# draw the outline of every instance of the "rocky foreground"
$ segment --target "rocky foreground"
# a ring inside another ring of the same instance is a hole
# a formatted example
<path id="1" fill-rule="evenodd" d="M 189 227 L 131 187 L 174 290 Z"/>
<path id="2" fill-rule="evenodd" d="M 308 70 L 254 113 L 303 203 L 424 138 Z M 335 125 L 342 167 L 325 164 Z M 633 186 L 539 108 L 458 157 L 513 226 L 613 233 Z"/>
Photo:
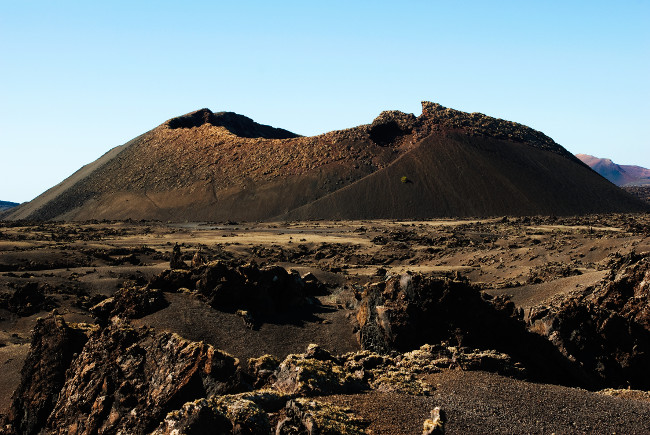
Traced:
<path id="1" fill-rule="evenodd" d="M 418 222 L 382 221 L 193 224 L 173 225 L 158 222 L 0 223 L 0 417 L 3 433 L 229 433 L 420 433 L 444 426 L 446 433 L 645 433 L 650 412 L 647 371 L 649 226 L 647 215 L 596 215 L 569 218 L 543 217 Z"/>
<path id="2" fill-rule="evenodd" d="M 163 271 L 143 285 L 125 287 L 90 308 L 96 323 L 69 323 L 55 310 L 37 321 L 20 382 L 2 426 L 4 434 L 63 433 L 153 433 L 157 434 L 250 433 L 294 434 L 298 433 L 367 434 L 379 403 L 360 405 L 366 397 L 391 397 L 395 403 L 437 396 L 438 406 L 446 401 L 439 396 L 446 373 L 479 371 L 499 378 L 484 378 L 483 383 L 507 378 L 530 386 L 529 381 L 594 390 L 610 388 L 605 394 L 622 395 L 650 389 L 650 308 L 650 253 L 635 253 L 612 260 L 611 272 L 598 284 L 561 295 L 524 313 L 504 296 L 490 296 L 458 274 L 455 278 L 438 278 L 417 273 L 386 276 L 355 291 L 349 301 L 361 350 L 335 356 L 317 344 L 310 344 L 303 353 L 286 355 L 284 359 L 262 354 L 245 362 L 207 343 L 188 340 L 175 333 L 137 325 L 137 320 L 167 308 L 170 295 L 183 293 L 219 311 L 234 313 L 251 331 L 291 313 L 307 312 L 320 305 L 318 297 L 330 291 L 311 274 L 302 276 L 278 266 L 261 267 L 232 260 L 211 260 L 197 252 L 189 266 L 176 247 L 169 263 L 176 268 Z M 424 433 L 442 433 L 449 415 L 429 399 L 430 415 L 413 423 Z M 11 302 L 21 309 L 35 302 L 16 298 Z M 648 417 L 650 408 L 635 400 L 632 404 Z M 597 432 L 611 426 L 587 426 Z M 636 395 L 645 401 L 643 391 Z"/>

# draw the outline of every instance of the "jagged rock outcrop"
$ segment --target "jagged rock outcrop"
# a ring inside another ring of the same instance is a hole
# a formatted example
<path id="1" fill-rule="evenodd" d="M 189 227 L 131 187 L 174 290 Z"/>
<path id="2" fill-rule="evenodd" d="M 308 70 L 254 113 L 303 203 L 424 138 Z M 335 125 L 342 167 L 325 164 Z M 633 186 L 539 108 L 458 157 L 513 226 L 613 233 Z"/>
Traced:
<path id="1" fill-rule="evenodd" d="M 36 282 L 30 282 L 22 284 L 12 284 L 13 289 L 13 293 L 0 293 L 0 307 L 5 309 L 20 316 L 29 316 L 44 310 L 49 310 L 57 306 L 56 300 L 44 294 L 48 289 L 48 285 L 42 285 Z"/>
<path id="2" fill-rule="evenodd" d="M 82 350 L 91 329 L 88 325 L 68 325 L 60 315 L 51 314 L 46 317 L 37 320 L 33 333 L 30 351 L 22 369 L 20 385 L 13 394 L 12 403 L 0 432 L 9 434 L 28 435 L 40 433 L 54 407 L 66 379 L 66 371 L 76 354 Z"/>
<path id="3" fill-rule="evenodd" d="M 281 363 L 274 355 L 265 354 L 257 358 L 250 358 L 248 362 L 248 370 L 255 380 L 254 385 L 255 388 L 260 388 L 270 383 L 271 379 Z"/>
<path id="4" fill-rule="evenodd" d="M 599 380 L 601 385 L 611 387 L 650 389 L 650 303 L 650 253 L 638 254 L 634 253 L 614 261 L 611 273 L 595 286 L 556 298 L 549 303 L 533 307 L 530 312 L 529 323 L 532 330 L 548 338 L 564 355 L 580 364 L 583 369 Z"/>
<path id="5" fill-rule="evenodd" d="M 188 114 L 168 120 L 165 124 L 171 129 L 186 128 L 195 128 L 207 124 L 217 127 L 224 127 L 231 133 L 236 136 L 250 138 L 283 139 L 300 137 L 298 135 L 286 130 L 256 123 L 248 117 L 231 112 L 220 112 L 214 113 L 208 109 L 204 108 Z"/>
<path id="6" fill-rule="evenodd" d="M 312 399 L 297 398 L 270 390 L 259 390 L 253 392 L 222 396 L 216 396 L 187 403 L 181 409 L 169 413 L 153 434 L 157 435 L 219 433 L 258 434 L 351 434 L 366 434 L 365 429 L 369 423 L 353 414 L 350 410 Z"/>
<path id="7" fill-rule="evenodd" d="M 359 417 L 347 409 L 330 404 L 304 398 L 298 398 L 289 402 L 281 414 L 281 419 L 276 428 L 276 435 L 285 435 L 301 433 L 312 435 L 320 434 L 337 435 L 360 435 L 370 433 L 366 429 L 370 422 Z"/>
<path id="8" fill-rule="evenodd" d="M 425 345 L 414 351 L 401 354 L 382 355 L 365 350 L 336 356 L 317 345 L 310 345 L 304 354 L 289 355 L 281 362 L 269 356 L 252 359 L 248 366 L 257 380 L 253 391 L 253 378 L 241 372 L 238 360 L 201 342 L 191 342 L 171 333 L 159 333 L 149 328 L 135 328 L 115 317 L 109 326 L 67 326 L 59 315 L 40 321 L 22 381 L 5 427 L 8 433 L 113 433 L 200 434 L 208 431 L 220 433 L 364 433 L 368 423 L 347 410 L 310 398 L 319 395 L 358 392 L 370 389 L 412 395 L 430 395 L 435 389 L 423 378 L 444 368 L 494 371 L 515 376 L 521 375 L 523 369 L 506 355 L 493 351 L 482 351 L 443 345 Z"/>
<path id="9" fill-rule="evenodd" d="M 273 390 L 257 390 L 255 391 L 231 395 L 212 396 L 184 404 L 181 409 L 168 413 L 154 433 L 156 435 L 181 433 L 188 434 L 218 433 L 259 434 L 272 434 L 272 425 L 269 413 L 277 413 L 293 397 Z"/>
<path id="10" fill-rule="evenodd" d="M 211 395 L 233 392 L 242 388 L 242 383 L 239 360 L 204 343 L 188 341 L 175 334 L 159 333 L 147 328 L 135 329 L 126 324 L 116 323 L 94 334 L 68 369 L 65 382 L 47 424 L 48 431 L 54 433 L 145 433 L 155 429 L 166 414 L 186 402 Z"/>
<path id="11" fill-rule="evenodd" d="M 469 282 L 462 280 L 438 279 L 419 274 L 406 274 L 399 276 L 393 276 L 383 282 L 368 285 L 362 293 L 357 314 L 357 320 L 359 324 L 359 341 L 363 348 L 384 353 L 394 350 L 407 351 L 426 343 L 437 343 L 447 341 L 455 341 L 472 346 L 479 345 L 486 345 L 489 340 L 494 341 L 493 333 L 487 326 L 502 328 L 507 325 L 516 323 L 516 319 L 510 318 L 510 312 L 503 315 L 491 304 Z"/>
<path id="12" fill-rule="evenodd" d="M 376 143 L 383 146 L 389 145 L 395 143 L 398 138 L 412 132 L 416 125 L 417 119 L 413 114 L 408 114 L 398 111 L 385 111 L 375 118 L 369 128 L 368 133 L 371 140 Z"/>
<path id="13" fill-rule="evenodd" d="M 556 143 L 552 139 L 541 132 L 521 124 L 514 122 L 488 116 L 478 112 L 468 113 L 448 108 L 433 102 L 422 102 L 422 117 L 425 125 L 441 129 L 461 129 L 466 133 L 473 136 L 481 136 L 524 143 L 559 154 L 578 162 L 577 158 Z"/>
<path id="14" fill-rule="evenodd" d="M 429 419 L 426 419 L 423 425 L 423 430 L 422 435 L 444 435 L 445 431 L 445 426 L 447 418 L 445 412 L 440 407 L 436 407 L 431 411 L 431 415 Z"/>
<path id="15" fill-rule="evenodd" d="M 359 327 L 359 342 L 363 348 L 386 354 L 393 350 L 410 351 L 428 343 L 458 343 L 459 347 L 464 346 L 486 350 L 493 349 L 508 355 L 525 369 L 531 379 L 570 384 L 591 385 L 591 379 L 570 361 L 563 356 L 547 341 L 527 330 L 520 313 L 512 303 L 482 293 L 467 281 L 435 278 L 419 274 L 405 274 L 388 278 L 385 282 L 368 285 L 361 295 L 357 316 Z"/>
<path id="16" fill-rule="evenodd" d="M 108 323 L 109 318 L 113 316 L 119 316 L 125 319 L 135 319 L 140 318 L 164 308 L 169 305 L 161 290 L 144 287 L 129 287 L 119 289 L 112 297 L 105 299 L 89 309 L 99 319 L 102 324 Z"/>
<path id="17" fill-rule="evenodd" d="M 526 371 L 507 355 L 491 350 L 481 350 L 438 344 L 432 345 L 426 344 L 415 350 L 401 354 L 383 355 L 366 350 L 335 356 L 316 345 L 310 344 L 305 354 L 292 354 L 279 364 L 268 385 L 287 394 L 307 396 L 350 393 L 370 389 L 386 392 L 398 392 L 414 395 L 430 395 L 434 388 L 423 381 L 418 376 L 438 372 L 444 368 L 452 368 L 464 370 L 478 370 L 489 371 L 515 377 L 523 377 Z"/>
<path id="18" fill-rule="evenodd" d="M 218 260 L 205 264 L 201 264 L 189 270 L 167 270 L 150 281 L 147 287 L 171 291 L 186 288 L 196 293 L 213 307 L 222 311 L 235 312 L 239 310 L 247 311 L 255 319 L 266 316 L 298 309 L 319 303 L 313 296 L 323 294 L 326 290 L 324 285 L 310 275 L 303 278 L 295 271 L 289 271 L 279 266 L 268 266 L 260 268 L 253 264 L 240 264 Z"/>
<path id="19" fill-rule="evenodd" d="M 382 355 L 368 351 L 354 352 L 336 356 L 317 345 L 311 344 L 304 354 L 289 355 L 281 363 L 267 356 L 251 360 L 250 367 L 275 367 L 273 375 L 267 378 L 267 384 L 258 390 L 232 395 L 220 396 L 216 395 L 184 404 L 181 408 L 168 414 L 155 432 L 159 435 L 177 433 L 201 433 L 201 429 L 213 425 L 227 432 L 243 433 L 310 434 L 363 434 L 369 423 L 345 409 L 317 400 L 313 396 L 359 392 L 372 389 L 380 391 L 414 395 L 430 395 L 435 388 L 424 380 L 424 376 L 450 367 L 467 370 L 487 370 L 513 375 L 521 374 L 522 369 L 506 355 L 491 351 L 480 351 L 443 345 L 426 345 L 414 351 L 402 354 Z"/>
<path id="20" fill-rule="evenodd" d="M 363 388 L 361 380 L 345 369 L 344 363 L 316 345 L 310 345 L 306 353 L 301 355 L 295 354 L 289 355 L 279 366 L 275 375 L 276 380 L 273 384 L 274 388 L 284 393 L 296 395 L 317 395 L 342 393 L 358 391 Z"/>
<path id="21" fill-rule="evenodd" d="M 183 261 L 182 254 L 179 244 L 175 244 L 172 251 L 170 258 L 170 269 L 174 270 L 175 269 L 188 269 L 187 264 Z"/>
<path id="22" fill-rule="evenodd" d="M 83 325 L 68 325 L 61 316 L 52 315 L 37 322 L 31 349 L 24 368 L 20 385 L 14 394 L 13 402 L 3 426 L 4 433 L 15 434 L 58 433 L 72 434 L 91 433 L 147 433 L 155 429 L 167 413 L 182 406 L 186 402 L 209 396 L 236 392 L 250 388 L 241 370 L 237 359 L 202 342 L 190 342 L 173 333 L 158 333 L 148 328 L 136 329 L 119 320 L 106 327 Z"/>

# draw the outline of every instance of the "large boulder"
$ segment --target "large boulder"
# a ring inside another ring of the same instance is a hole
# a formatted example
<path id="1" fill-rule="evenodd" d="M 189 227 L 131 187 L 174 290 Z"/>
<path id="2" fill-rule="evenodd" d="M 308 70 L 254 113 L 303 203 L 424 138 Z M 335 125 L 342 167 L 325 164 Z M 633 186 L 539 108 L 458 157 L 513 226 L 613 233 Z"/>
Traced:
<path id="1" fill-rule="evenodd" d="M 549 302 L 532 308 L 528 320 L 530 329 L 547 338 L 568 358 L 577 362 L 603 386 L 650 389 L 650 289 L 650 253 L 633 254 L 614 260 L 610 274 L 595 286 L 557 297 Z"/>
<path id="2" fill-rule="evenodd" d="M 285 408 L 281 414 L 281 418 L 276 427 L 276 435 L 304 434 L 313 435 L 359 435 L 371 433 L 366 429 L 370 422 L 355 415 L 351 410 L 323 402 L 305 398 L 298 398 L 287 403 Z"/>
<path id="3" fill-rule="evenodd" d="M 94 334 L 68 369 L 65 382 L 47 424 L 47 432 L 72 434 L 91 433 L 144 433 L 154 430 L 167 412 L 180 407 L 187 402 L 211 395 L 229 393 L 242 388 L 239 360 L 202 342 L 191 342 L 171 333 L 159 333 L 147 328 L 135 329 L 127 324 L 116 323 Z"/>
<path id="4" fill-rule="evenodd" d="M 52 297 L 44 295 L 49 286 L 33 282 L 29 282 L 22 284 L 17 284 L 13 283 L 9 285 L 14 289 L 13 293 L 0 293 L 0 307 L 5 309 L 20 316 L 29 316 L 44 310 L 49 310 L 58 306 L 55 300 Z"/>
<path id="5" fill-rule="evenodd" d="M 51 314 L 46 317 L 38 319 L 33 332 L 30 351 L 24 364 L 21 374 L 21 382 L 13 395 L 11 405 L 3 425 L 5 431 L 9 434 L 23 434 L 27 435 L 39 433 L 46 423 L 47 419 L 54 407 L 59 393 L 66 379 L 66 371 L 75 355 L 83 348 L 90 330 L 89 325 L 68 325 L 61 315 Z"/>
<path id="6" fill-rule="evenodd" d="M 135 319 L 140 318 L 164 308 L 169 305 L 164 296 L 161 290 L 144 287 L 126 287 L 118 290 L 113 296 L 102 301 L 89 309 L 100 321 L 100 323 L 106 324 L 111 316 L 118 316 L 127 319 Z"/>
<path id="7" fill-rule="evenodd" d="M 176 291 L 183 288 L 196 292 L 214 308 L 229 312 L 246 311 L 256 318 L 293 311 L 319 303 L 313 296 L 323 293 L 323 285 L 311 275 L 302 278 L 297 272 L 287 270 L 279 266 L 258 267 L 254 264 L 241 264 L 220 260 L 205 264 L 198 264 L 190 270 L 167 270 L 151 280 L 148 287 L 168 291 Z"/>
<path id="8" fill-rule="evenodd" d="M 277 413 L 293 397 L 273 390 L 259 390 L 250 392 L 228 395 L 216 395 L 184 404 L 180 409 L 168 413 L 153 434 L 158 435 L 186 434 L 192 435 L 220 433 L 255 434 L 272 434 L 272 427 L 270 413 Z"/>
<path id="9" fill-rule="evenodd" d="M 360 296 L 357 318 L 359 328 L 358 336 L 361 347 L 384 355 L 396 350 L 402 352 L 413 350 L 426 344 L 453 343 L 457 348 L 469 347 L 482 350 L 495 350 L 508 355 L 525 368 L 529 379 L 541 381 L 574 385 L 587 385 L 592 382 L 583 372 L 543 338 L 528 331 L 519 311 L 515 309 L 514 304 L 485 294 L 465 280 L 461 279 L 436 278 L 419 274 L 406 274 L 389 277 L 383 282 L 368 285 Z"/>

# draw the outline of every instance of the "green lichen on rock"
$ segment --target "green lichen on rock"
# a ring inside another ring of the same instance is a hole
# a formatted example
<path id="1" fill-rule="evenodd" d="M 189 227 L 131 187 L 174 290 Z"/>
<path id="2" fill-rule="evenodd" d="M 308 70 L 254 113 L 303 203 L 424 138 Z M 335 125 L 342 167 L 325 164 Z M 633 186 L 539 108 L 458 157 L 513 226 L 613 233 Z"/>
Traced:
<path id="1" fill-rule="evenodd" d="M 255 378 L 254 383 L 254 387 L 259 388 L 268 384 L 281 362 L 273 355 L 267 354 L 257 358 L 250 358 L 248 361 L 248 365 L 249 373 Z"/>
<path id="2" fill-rule="evenodd" d="M 287 403 L 284 413 L 284 419 L 280 420 L 276 429 L 276 434 L 303 433 L 330 435 L 352 435 L 365 434 L 369 433 L 366 429 L 369 424 L 369 422 L 356 416 L 351 410 L 322 402 L 305 398 L 298 398 Z"/>
<path id="3" fill-rule="evenodd" d="M 253 371 L 253 372 L 264 369 L 269 370 L 275 370 L 279 366 L 280 362 L 275 356 L 267 354 L 257 358 L 250 358 L 248 361 L 249 370 Z"/>
<path id="4" fill-rule="evenodd" d="M 232 432 L 233 425 L 223 412 L 214 407 L 212 401 L 202 398 L 195 401 L 184 404 L 181 409 L 169 412 L 156 430 L 151 435 L 191 434 L 214 433 L 228 433 Z"/>
<path id="5" fill-rule="evenodd" d="M 509 355 L 492 350 L 481 350 L 458 346 L 450 346 L 444 343 L 433 345 L 426 344 L 413 351 L 405 353 L 399 357 L 398 365 L 405 368 L 414 373 L 430 373 L 445 368 L 454 368 L 464 370 L 483 370 L 510 376 L 521 377 L 525 374 L 524 368 L 518 363 L 513 361 Z"/>
<path id="6" fill-rule="evenodd" d="M 466 370 L 489 370 L 506 373 L 519 373 L 519 369 L 506 354 L 488 350 L 477 350 L 440 343 L 435 345 L 423 345 L 418 349 L 400 354 L 384 355 L 366 350 L 335 356 L 314 343 L 308 346 L 305 353 L 288 355 L 280 364 L 271 354 L 249 359 L 249 370 L 255 374 L 261 371 L 270 371 L 275 367 L 266 388 L 236 394 L 218 395 L 185 404 L 181 410 L 169 413 L 156 434 L 189 433 L 186 428 L 203 427 L 208 423 L 220 427 L 231 427 L 226 432 L 233 431 L 241 433 L 272 433 L 275 427 L 275 434 L 317 433 L 322 434 L 364 434 L 369 423 L 356 416 L 349 410 L 314 400 L 312 396 L 353 393 L 369 390 L 421 396 L 431 395 L 435 389 L 426 379 L 426 375 L 438 372 L 445 367 Z"/>
<path id="7" fill-rule="evenodd" d="M 650 391 L 646 391 L 633 389 L 620 389 L 608 388 L 597 392 L 600 393 L 599 394 L 626 399 L 643 401 L 650 402 Z"/>
<path id="8" fill-rule="evenodd" d="M 434 391 L 433 387 L 417 377 L 416 375 L 434 373 L 440 370 L 436 366 L 425 365 L 416 368 L 414 364 L 401 364 L 399 360 L 407 362 L 411 359 L 405 359 L 401 355 L 394 358 L 367 351 L 362 351 L 345 354 L 342 358 L 346 360 L 344 364 L 345 368 L 355 376 L 364 380 L 369 388 L 387 392 L 399 392 L 414 395 L 429 395 Z"/>
<path id="9" fill-rule="evenodd" d="M 280 411 L 293 396 L 284 394 L 274 390 L 263 389 L 238 394 L 222 395 L 216 395 L 186 403 L 181 409 L 168 413 L 164 420 L 153 435 L 179 434 L 226 433 L 238 433 L 263 434 L 272 432 L 272 425 L 269 413 Z"/>
<path id="10" fill-rule="evenodd" d="M 226 400 L 245 400 L 252 401 L 261 408 L 268 412 L 275 412 L 284 407 L 287 401 L 292 399 L 296 396 L 284 393 L 273 389 L 259 389 L 252 391 L 231 395 L 221 397 L 223 398 L 231 398 Z"/>
<path id="11" fill-rule="evenodd" d="M 310 345 L 305 354 L 291 354 L 279 366 L 275 374 L 276 381 L 271 386 L 277 390 L 299 396 L 309 396 L 355 392 L 366 389 L 374 389 L 416 395 L 429 395 L 435 389 L 421 378 L 426 375 L 438 372 L 444 368 L 454 368 L 464 370 L 486 370 L 508 375 L 521 376 L 524 372 L 520 365 L 513 362 L 508 355 L 490 350 L 480 350 L 450 346 L 444 344 L 430 345 L 426 344 L 419 349 L 393 356 L 383 355 L 369 351 L 352 352 L 336 357 L 316 345 Z"/>
<path id="12" fill-rule="evenodd" d="M 271 427 L 268 414 L 257 404 L 254 401 L 234 395 L 217 397 L 214 403 L 214 407 L 228 419 L 232 424 L 234 433 L 250 433 L 255 434 L 270 433 Z"/>
<path id="13" fill-rule="evenodd" d="M 423 430 L 422 435 L 444 435 L 445 431 L 445 425 L 447 420 L 445 412 L 439 407 L 435 407 L 431 412 L 430 418 L 425 420 L 423 424 Z"/>
<path id="14" fill-rule="evenodd" d="M 344 370 L 344 367 L 335 360 L 323 360 L 309 357 L 305 354 L 291 354 L 281 363 L 276 373 L 277 380 L 273 386 L 280 391 L 291 394 L 306 395 L 314 395 L 344 393 L 353 390 L 357 380 L 352 374 Z"/>
<path id="15" fill-rule="evenodd" d="M 379 372 L 370 383 L 371 388 L 384 392 L 398 392 L 413 395 L 428 395 L 432 394 L 435 388 L 412 373 L 402 369 L 394 370 L 389 369 L 383 372 Z"/>

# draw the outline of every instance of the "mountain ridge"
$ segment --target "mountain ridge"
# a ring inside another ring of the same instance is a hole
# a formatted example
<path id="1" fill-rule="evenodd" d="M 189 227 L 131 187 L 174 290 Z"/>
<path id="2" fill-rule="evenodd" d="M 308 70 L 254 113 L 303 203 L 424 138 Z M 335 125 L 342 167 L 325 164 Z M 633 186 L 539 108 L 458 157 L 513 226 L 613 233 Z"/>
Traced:
<path id="1" fill-rule="evenodd" d="M 35 199 L 8 214 L 8 219 L 67 220 L 110 219 L 213 220 L 264 220 L 305 216 L 312 220 L 330 216 L 335 209 L 337 218 L 421 218 L 445 216 L 486 216 L 510 214 L 570 214 L 607 211 L 644 211 L 646 205 L 610 185 L 588 169 L 586 165 L 546 135 L 527 126 L 477 113 L 465 113 L 430 102 L 423 102 L 421 116 L 395 111 L 384 111 L 369 124 L 307 137 L 258 123 L 243 115 L 202 109 L 174 118 L 114 149 Z M 390 168 L 397 161 L 411 169 L 407 175 Z M 428 167 L 416 163 L 425 160 L 443 175 L 431 174 Z M 559 175 L 548 169 L 557 166 L 560 161 L 563 173 Z M 388 207 L 381 208 L 387 197 L 383 192 L 391 192 Z M 537 181 L 525 175 L 532 170 L 538 175 Z M 556 194 L 563 199 L 555 205 L 552 199 Z M 529 198 L 518 203 L 510 198 Z M 373 180 L 380 182 L 381 188 L 372 185 Z"/>
<path id="2" fill-rule="evenodd" d="M 4 211 L 10 209 L 19 205 L 19 203 L 12 202 L 8 201 L 0 201 L 0 211 Z"/>
<path id="3" fill-rule="evenodd" d="M 578 154 L 575 156 L 601 175 L 613 183 L 619 186 L 650 186 L 650 169 L 635 165 L 620 165 L 607 158 L 600 158 L 586 154 Z"/>

